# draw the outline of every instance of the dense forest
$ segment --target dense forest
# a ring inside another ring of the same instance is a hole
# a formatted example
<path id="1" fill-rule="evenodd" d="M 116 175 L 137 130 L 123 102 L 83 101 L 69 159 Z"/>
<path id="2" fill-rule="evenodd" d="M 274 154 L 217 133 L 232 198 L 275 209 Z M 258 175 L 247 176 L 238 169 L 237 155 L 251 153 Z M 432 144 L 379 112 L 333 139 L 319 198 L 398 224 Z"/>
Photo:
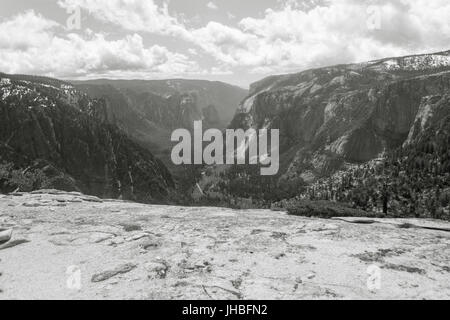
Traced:
<path id="1" fill-rule="evenodd" d="M 321 180 L 309 187 L 299 197 L 280 203 L 284 207 L 290 207 L 295 201 L 306 200 L 325 200 L 349 204 L 352 207 L 371 212 L 381 213 L 388 216 L 428 217 L 446 219 L 450 219 L 450 115 L 440 121 L 437 127 L 430 128 L 425 131 L 412 143 L 406 145 L 388 154 L 382 159 L 377 160 L 358 166 L 354 166 L 329 178 Z"/>
<path id="2" fill-rule="evenodd" d="M 386 154 L 382 158 L 359 165 L 349 165 L 346 169 L 326 178 L 321 179 L 312 185 L 308 186 L 300 180 L 290 181 L 279 180 L 275 177 L 263 177 L 257 174 L 259 166 L 234 166 L 219 174 L 220 179 L 213 179 L 205 188 L 208 192 L 208 199 L 212 204 L 219 199 L 224 205 L 239 207 L 263 207 L 281 208 L 293 212 L 302 211 L 306 203 L 309 210 L 341 207 L 365 212 L 379 216 L 406 217 L 427 217 L 445 219 L 450 219 L 450 116 L 446 116 L 437 125 L 424 130 L 414 141 Z M 337 212 L 333 209 L 333 215 Z"/>

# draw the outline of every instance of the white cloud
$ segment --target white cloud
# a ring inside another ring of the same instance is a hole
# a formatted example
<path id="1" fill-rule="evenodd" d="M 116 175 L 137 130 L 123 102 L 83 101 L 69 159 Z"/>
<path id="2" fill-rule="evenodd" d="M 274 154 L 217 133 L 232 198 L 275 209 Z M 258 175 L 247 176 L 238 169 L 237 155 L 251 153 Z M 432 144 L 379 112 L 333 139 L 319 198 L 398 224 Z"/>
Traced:
<path id="1" fill-rule="evenodd" d="M 236 17 L 233 13 L 229 12 L 227 12 L 227 15 L 228 19 L 232 20 L 236 18 Z"/>
<path id="2" fill-rule="evenodd" d="M 280 73 L 330 64 L 369 60 L 382 57 L 450 49 L 450 2 L 446 0 L 373 0 L 366 2 L 358 0 L 310 0 L 303 2 L 288 0 L 280 1 L 278 9 L 267 9 L 261 17 L 248 17 L 241 20 L 237 26 L 230 26 L 217 22 L 211 21 L 200 27 L 192 28 L 186 25 L 190 23 L 180 15 L 176 16 L 170 13 L 167 2 L 158 6 L 154 0 L 58 0 L 59 5 L 64 8 L 79 7 L 89 12 L 91 16 L 105 23 L 117 26 L 130 34 L 114 41 L 92 31 L 81 34 L 63 34 L 62 26 L 31 11 L 0 23 L 0 68 L 7 71 L 37 73 L 48 73 L 53 72 L 57 75 L 85 75 L 97 73 L 124 75 L 132 73 L 191 73 L 200 72 L 196 62 L 192 62 L 183 54 L 170 52 L 167 48 L 155 45 L 147 48 L 142 37 L 145 33 L 182 40 L 178 45 L 190 55 L 191 59 L 200 59 L 205 53 L 216 60 L 214 73 L 228 72 L 232 70 L 257 73 Z M 374 12 L 368 9 L 370 4 L 379 14 L 379 28 L 374 29 L 367 26 Z M 207 70 L 213 70 L 209 64 Z"/>
<path id="3" fill-rule="evenodd" d="M 170 15 L 168 11 L 168 6 L 166 2 L 162 6 L 158 6 L 153 0 L 58 0 L 58 4 L 63 8 L 71 8 L 78 7 L 86 10 L 96 18 L 102 21 L 118 25 L 126 30 L 138 32 L 143 31 L 161 35 L 175 36 L 180 37 L 187 37 L 189 36 L 184 25 L 179 22 L 177 18 Z"/>
<path id="4" fill-rule="evenodd" d="M 103 35 L 88 31 L 82 35 L 72 33 L 62 36 L 57 34 L 56 29 L 64 29 L 60 25 L 31 11 L 24 14 L 15 16 L 9 20 L 0 23 L 0 70 L 9 73 L 25 73 L 63 77 L 83 77 L 94 75 L 122 76 L 126 74 L 130 75 L 134 73 L 142 75 L 177 74 L 196 72 L 198 67 L 184 55 L 170 52 L 167 48 L 156 45 L 146 47 L 141 36 L 137 34 L 129 35 L 121 39 L 110 41 Z"/>
<path id="5" fill-rule="evenodd" d="M 58 26 L 56 22 L 44 19 L 41 15 L 36 14 L 33 10 L 26 12 L 0 24 L 1 28 L 0 37 L 0 49 L 6 49 L 25 50 L 31 47 L 37 46 L 41 43 L 48 43 L 51 39 L 48 31 Z"/>
<path id="6" fill-rule="evenodd" d="M 450 3 L 446 0 L 374 0 L 367 2 L 356 0 L 310 0 L 301 6 L 295 1 L 283 1 L 281 9 L 267 9 L 262 18 L 249 17 L 241 20 L 238 27 L 232 27 L 212 21 L 200 28 L 190 29 L 168 13 L 168 6 L 158 7 L 153 0 L 60 0 L 61 5 L 66 6 L 76 4 L 91 11 L 96 18 L 116 24 L 127 30 L 138 31 L 174 36 L 196 45 L 212 56 L 221 64 L 226 64 L 232 67 L 249 67 L 255 72 L 278 72 L 327 64 L 368 60 L 382 57 L 442 49 L 450 43 Z M 380 28 L 375 30 L 368 27 L 368 22 L 371 17 L 369 5 L 375 6 L 380 15 Z"/>
<path id="7" fill-rule="evenodd" d="M 262 18 L 246 18 L 240 21 L 239 28 L 231 28 L 221 24 L 211 22 L 203 28 L 190 31 L 196 36 L 197 44 L 221 62 L 239 66 L 251 67 L 254 72 L 268 73 L 273 72 L 283 72 L 295 69 L 338 63 L 369 60 L 376 58 L 445 49 L 450 44 L 450 3 L 446 0 L 436 0 L 431 4 L 424 0 L 398 1 L 381 0 L 372 2 L 380 17 L 380 29 L 374 30 L 368 27 L 371 12 L 368 9 L 368 5 L 358 0 L 334 0 L 325 5 L 304 10 L 289 3 L 279 10 L 268 9 Z"/>
<path id="8" fill-rule="evenodd" d="M 212 10 L 218 10 L 218 6 L 213 2 L 211 1 L 207 3 L 207 7 Z"/>
<path id="9" fill-rule="evenodd" d="M 197 50 L 193 48 L 189 48 L 188 51 L 191 55 L 198 55 L 198 51 Z"/>
<path id="10" fill-rule="evenodd" d="M 226 67 L 228 66 L 223 66 L 213 67 L 212 67 L 209 73 L 212 75 L 232 75 L 233 73 L 233 71 Z"/>

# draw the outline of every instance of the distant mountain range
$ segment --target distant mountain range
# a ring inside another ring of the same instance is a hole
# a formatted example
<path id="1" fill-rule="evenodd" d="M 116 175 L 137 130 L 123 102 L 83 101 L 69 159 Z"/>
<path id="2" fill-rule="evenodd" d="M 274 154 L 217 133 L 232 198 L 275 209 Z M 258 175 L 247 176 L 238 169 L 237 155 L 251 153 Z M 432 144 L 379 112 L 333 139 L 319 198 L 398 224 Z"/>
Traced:
<path id="1" fill-rule="evenodd" d="M 177 128 L 181 125 L 191 125 L 189 116 L 199 120 L 204 117 L 213 124 L 223 128 L 227 126 L 233 118 L 240 103 L 248 93 L 248 90 L 221 82 L 215 81 L 177 79 L 165 80 L 114 80 L 98 79 L 100 80 L 78 81 L 71 82 L 76 86 L 86 90 L 95 95 L 103 95 L 109 98 L 108 92 L 101 92 L 102 88 L 109 86 L 113 88 L 122 94 L 136 111 L 153 116 L 150 120 L 160 125 L 168 125 Z M 160 109 L 167 105 L 160 105 L 157 103 L 164 103 L 168 104 L 174 114 L 165 118 L 163 113 L 169 110 Z M 217 118 L 213 119 L 208 119 L 209 112 L 208 111 L 212 106 L 217 112 Z M 185 118 L 176 113 L 179 113 L 187 108 L 190 114 Z M 156 97 L 160 98 L 162 101 L 151 101 Z"/>
<path id="2" fill-rule="evenodd" d="M 195 120 L 203 120 L 204 126 L 222 129 L 226 128 L 233 118 L 240 103 L 249 92 L 241 88 L 220 82 L 215 82 L 199 80 L 176 80 L 156 80 L 152 81 L 140 80 L 97 80 L 78 82 L 73 82 L 74 86 L 81 91 L 86 93 L 91 97 L 105 100 L 108 122 L 119 127 L 129 136 L 163 160 L 170 168 L 172 172 L 178 175 L 184 173 L 183 169 L 173 166 L 170 160 L 170 154 L 173 144 L 170 140 L 171 134 L 174 129 L 183 128 L 191 129 Z"/>

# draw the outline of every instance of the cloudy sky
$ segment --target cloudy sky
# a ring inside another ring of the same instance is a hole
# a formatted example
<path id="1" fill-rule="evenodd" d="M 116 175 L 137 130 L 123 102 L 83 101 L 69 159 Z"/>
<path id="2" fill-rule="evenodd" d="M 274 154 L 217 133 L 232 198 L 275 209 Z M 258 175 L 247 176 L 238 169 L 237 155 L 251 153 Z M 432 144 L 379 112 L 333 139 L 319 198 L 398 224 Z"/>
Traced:
<path id="1" fill-rule="evenodd" d="M 358 62 L 384 57 L 446 50 L 450 50 L 450 1 L 444 0 L 188 0 L 0 0 L 0 71 L 8 73 L 22 73 L 52 76 L 64 79 L 107 78 L 151 79 L 172 78 L 197 78 L 223 81 L 246 87 L 250 83 L 272 74 L 296 72 L 309 68 L 340 63 Z"/>

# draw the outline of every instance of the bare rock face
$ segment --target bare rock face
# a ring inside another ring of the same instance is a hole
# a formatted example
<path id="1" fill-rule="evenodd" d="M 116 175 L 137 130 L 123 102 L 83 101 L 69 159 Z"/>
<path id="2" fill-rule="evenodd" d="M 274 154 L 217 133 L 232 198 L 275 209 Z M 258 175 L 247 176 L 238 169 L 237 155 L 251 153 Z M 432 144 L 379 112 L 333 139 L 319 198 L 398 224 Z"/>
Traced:
<path id="1" fill-rule="evenodd" d="M 450 95 L 449 94 L 445 95 L 429 96 L 424 98 L 421 104 L 415 120 L 413 125 L 409 133 L 407 141 L 404 143 L 409 144 L 414 142 L 416 138 L 428 128 L 433 127 L 440 121 L 446 117 L 450 116 Z"/>
<path id="2" fill-rule="evenodd" d="M 328 175 L 341 168 L 346 163 L 357 163 L 366 162 L 378 157 L 385 152 L 398 148 L 406 141 L 418 116 L 422 118 L 421 113 L 426 112 L 426 108 L 437 103 L 434 98 L 427 102 L 425 97 L 434 96 L 442 96 L 450 92 L 450 51 L 435 54 L 387 59 L 360 64 L 342 65 L 310 70 L 295 74 L 269 77 L 252 85 L 249 96 L 243 101 L 232 123 L 233 128 L 280 129 L 281 170 L 285 177 L 297 177 L 302 173 L 308 172 L 317 177 Z M 431 109 L 445 109 L 443 100 L 439 105 Z M 437 117 L 442 112 L 436 112 Z"/>
<path id="3" fill-rule="evenodd" d="M 0 229 L 13 230 L 11 239 L 0 248 L 0 299 L 450 299 L 449 268 L 450 223 L 435 220 L 342 218 L 328 220 L 290 216 L 283 213 L 264 210 L 251 210 L 239 211 L 221 208 L 193 208 L 145 205 L 119 201 L 102 200 L 75 192 L 70 193 L 53 190 L 0 196 Z"/>
<path id="4" fill-rule="evenodd" d="M 53 79 L 19 76 L 0 75 L 2 79 L 0 85 L 0 160 L 13 163 L 15 167 L 24 169 L 36 166 L 46 171 L 52 171 L 66 175 L 71 182 L 66 189 L 76 190 L 102 197 L 119 197 L 132 200 L 149 202 L 162 201 L 168 198 L 174 186 L 171 176 L 166 167 L 147 150 L 131 140 L 118 128 L 108 123 L 107 107 L 104 100 L 92 99 L 75 89 L 72 85 Z"/>

